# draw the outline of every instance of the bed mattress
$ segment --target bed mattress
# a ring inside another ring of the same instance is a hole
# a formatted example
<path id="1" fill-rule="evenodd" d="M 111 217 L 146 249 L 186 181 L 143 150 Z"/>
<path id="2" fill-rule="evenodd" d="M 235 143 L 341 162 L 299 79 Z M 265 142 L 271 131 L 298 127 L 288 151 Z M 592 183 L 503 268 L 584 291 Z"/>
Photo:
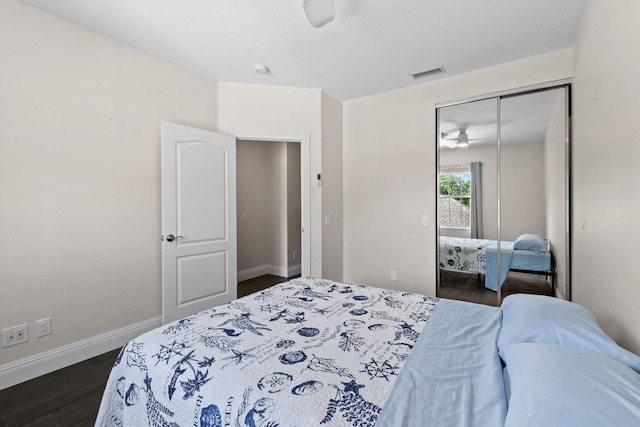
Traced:
<path id="1" fill-rule="evenodd" d="M 551 270 L 551 257 L 549 252 L 542 252 L 526 250 L 514 250 L 511 264 L 511 268 L 515 269 L 536 271 L 547 272 Z"/>

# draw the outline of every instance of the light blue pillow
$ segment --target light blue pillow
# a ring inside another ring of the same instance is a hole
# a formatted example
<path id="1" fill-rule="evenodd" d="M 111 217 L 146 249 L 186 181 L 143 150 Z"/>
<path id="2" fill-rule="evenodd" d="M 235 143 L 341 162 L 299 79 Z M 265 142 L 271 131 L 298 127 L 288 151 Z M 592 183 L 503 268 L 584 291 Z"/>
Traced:
<path id="1" fill-rule="evenodd" d="M 547 250 L 548 240 L 540 236 L 533 234 L 522 234 L 515 240 L 513 248 L 515 249 L 524 250 L 528 250 L 542 252 L 546 252 Z"/>
<path id="2" fill-rule="evenodd" d="M 576 426 L 585 427 L 636 426 L 640 425 L 640 375 L 619 362 L 604 356 L 580 349 L 555 345 L 530 343 L 522 343 L 509 345 L 504 351 L 510 378 L 511 393 L 504 427 L 518 426 L 537 427 L 555 427 Z"/>
<path id="3" fill-rule="evenodd" d="M 592 312 L 583 306 L 560 299 L 546 296 L 523 294 L 514 294 L 506 297 L 501 306 L 503 317 L 497 344 L 501 356 L 504 361 L 503 352 L 509 344 L 528 342 L 554 344 L 579 348 L 598 353 L 617 360 L 640 373 L 640 357 L 620 347 L 608 336 L 602 330 Z"/>

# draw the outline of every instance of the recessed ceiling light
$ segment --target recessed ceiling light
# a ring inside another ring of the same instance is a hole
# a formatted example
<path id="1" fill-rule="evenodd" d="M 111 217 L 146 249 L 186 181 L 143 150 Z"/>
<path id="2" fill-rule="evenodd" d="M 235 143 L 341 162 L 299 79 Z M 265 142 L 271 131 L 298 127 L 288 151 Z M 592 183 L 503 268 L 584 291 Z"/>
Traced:
<path id="1" fill-rule="evenodd" d="M 266 65 L 262 64 L 257 64 L 255 65 L 254 66 L 254 71 L 259 74 L 266 74 L 270 72 L 270 70 Z"/>

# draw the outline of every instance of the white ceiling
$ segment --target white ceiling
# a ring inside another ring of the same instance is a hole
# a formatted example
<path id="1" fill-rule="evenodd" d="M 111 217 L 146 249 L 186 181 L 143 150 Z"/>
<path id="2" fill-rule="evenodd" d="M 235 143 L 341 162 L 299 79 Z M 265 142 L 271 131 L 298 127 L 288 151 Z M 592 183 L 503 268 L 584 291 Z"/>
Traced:
<path id="1" fill-rule="evenodd" d="M 27 3 L 202 74 L 222 81 L 318 88 L 344 101 L 356 98 L 565 48 L 571 46 L 588 0 L 336 0 L 336 19 L 322 28 L 313 28 L 306 20 L 300 0 L 22 0 Z M 414 80 L 411 74 L 443 66 L 446 74 Z M 253 65 L 264 62 L 272 72 L 263 76 L 254 72 Z"/>

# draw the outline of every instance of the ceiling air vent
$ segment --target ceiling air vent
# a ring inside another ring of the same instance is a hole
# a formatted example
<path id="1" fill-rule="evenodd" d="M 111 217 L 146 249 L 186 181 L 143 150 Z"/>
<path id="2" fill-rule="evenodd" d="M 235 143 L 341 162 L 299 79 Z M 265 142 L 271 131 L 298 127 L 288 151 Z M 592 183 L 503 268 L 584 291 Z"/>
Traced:
<path id="1" fill-rule="evenodd" d="M 413 79 L 418 79 L 437 74 L 445 72 L 444 68 L 442 65 L 441 67 L 428 70 L 412 74 Z"/>

